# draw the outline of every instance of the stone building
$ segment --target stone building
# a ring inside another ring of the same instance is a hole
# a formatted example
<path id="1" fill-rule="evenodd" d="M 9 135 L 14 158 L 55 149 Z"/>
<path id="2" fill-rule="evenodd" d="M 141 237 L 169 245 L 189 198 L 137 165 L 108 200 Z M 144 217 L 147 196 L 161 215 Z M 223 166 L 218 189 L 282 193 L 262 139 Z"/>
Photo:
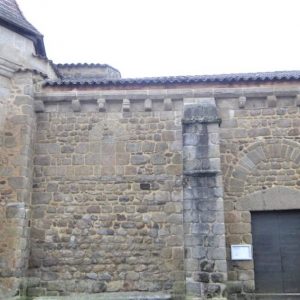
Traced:
<path id="1" fill-rule="evenodd" d="M 23 295 L 41 300 L 45 296 L 64 296 L 81 293 L 103 295 L 108 299 L 217 299 L 298 299 L 300 291 L 300 238 L 300 151 L 299 142 L 300 72 L 280 72 L 200 76 L 185 76 L 129 79 L 122 78 L 118 70 L 103 64 L 55 64 L 47 59 L 42 36 L 23 16 L 14 0 L 1 0 L 0 5 L 0 230 L 0 299 L 20 299 Z"/>

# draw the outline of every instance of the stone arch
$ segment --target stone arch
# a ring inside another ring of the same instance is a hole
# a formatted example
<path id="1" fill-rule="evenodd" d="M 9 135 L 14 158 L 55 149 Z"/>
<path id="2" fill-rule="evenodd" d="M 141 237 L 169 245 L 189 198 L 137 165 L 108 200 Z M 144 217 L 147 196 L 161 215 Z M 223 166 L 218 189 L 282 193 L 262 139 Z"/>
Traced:
<path id="1" fill-rule="evenodd" d="M 300 147 L 299 143 L 286 139 L 272 139 L 268 140 L 265 140 L 253 143 L 245 149 L 243 151 L 239 156 L 231 171 L 228 175 L 227 183 L 227 191 L 231 192 L 242 193 L 244 192 L 245 184 L 249 175 L 254 173 L 258 164 L 263 161 L 269 161 L 292 162 L 295 168 L 299 165 L 300 161 Z"/>

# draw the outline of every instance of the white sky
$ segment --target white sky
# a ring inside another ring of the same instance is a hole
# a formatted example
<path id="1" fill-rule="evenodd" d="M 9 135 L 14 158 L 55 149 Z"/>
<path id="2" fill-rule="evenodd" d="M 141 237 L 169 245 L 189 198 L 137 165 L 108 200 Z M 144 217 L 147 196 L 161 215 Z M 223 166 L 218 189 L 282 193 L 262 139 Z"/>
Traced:
<path id="1" fill-rule="evenodd" d="M 26 18 L 43 34 L 48 58 L 57 63 L 107 63 L 118 69 L 124 77 L 134 77 L 174 75 L 192 75 L 283 70 L 300 70 L 300 0 L 295 0 L 17 0 Z"/>

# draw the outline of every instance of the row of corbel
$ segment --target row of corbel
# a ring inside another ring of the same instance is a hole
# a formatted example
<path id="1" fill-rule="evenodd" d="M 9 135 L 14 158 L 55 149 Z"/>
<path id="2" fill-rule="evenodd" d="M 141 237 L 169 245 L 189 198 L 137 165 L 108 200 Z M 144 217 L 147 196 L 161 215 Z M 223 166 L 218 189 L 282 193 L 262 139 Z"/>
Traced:
<path id="1" fill-rule="evenodd" d="M 71 105 L 73 112 L 79 112 L 82 110 L 81 107 L 81 101 L 78 99 L 74 99 L 71 101 Z M 171 98 L 164 98 L 163 103 L 164 111 L 172 111 L 173 107 L 172 100 Z M 97 100 L 98 108 L 99 112 L 105 112 L 106 110 L 106 102 L 107 102 L 105 98 L 101 98 Z M 45 110 L 45 105 L 43 101 L 41 100 L 36 100 L 35 103 L 35 112 L 44 112 Z M 122 100 L 122 111 L 125 112 L 129 112 L 130 110 L 130 100 L 126 98 Z M 147 111 L 152 111 L 152 100 L 148 98 L 144 100 L 144 110 Z"/>

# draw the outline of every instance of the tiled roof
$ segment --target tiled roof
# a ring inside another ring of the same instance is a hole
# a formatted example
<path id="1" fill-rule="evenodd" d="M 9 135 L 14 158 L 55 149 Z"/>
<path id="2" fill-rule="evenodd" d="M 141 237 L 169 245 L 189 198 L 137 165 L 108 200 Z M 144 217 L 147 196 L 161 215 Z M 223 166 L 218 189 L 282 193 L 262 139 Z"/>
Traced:
<path id="1" fill-rule="evenodd" d="M 55 65 L 59 68 L 72 68 L 89 67 L 91 68 L 96 67 L 108 67 L 114 69 L 116 69 L 107 64 L 93 63 L 65 63 L 63 64 L 59 63 Z"/>
<path id="2" fill-rule="evenodd" d="M 156 77 L 135 78 L 113 79 L 86 79 L 82 78 L 70 79 L 61 79 L 52 81 L 50 80 L 45 82 L 44 86 L 119 86 L 142 85 L 168 85 L 181 84 L 214 83 L 224 84 L 248 82 L 259 82 L 282 81 L 296 81 L 300 80 L 300 71 L 280 71 L 276 72 L 243 73 L 230 74 L 210 75 L 182 76 Z"/>
<path id="3" fill-rule="evenodd" d="M 17 3 L 15 0 L 0 0 L 0 24 L 30 39 L 34 42 L 37 53 L 38 54 L 44 57 L 46 56 L 43 40 L 42 34 L 31 24 L 26 20 Z"/>
<path id="4" fill-rule="evenodd" d="M 115 76 L 115 80 L 116 79 L 121 77 L 121 73 L 115 68 L 107 64 L 93 63 L 67 63 L 63 64 L 59 63 L 60 64 L 54 64 L 59 73 L 61 73 L 59 77 L 62 78 L 67 79 L 66 75 L 65 77 L 64 74 L 64 70 L 67 69 L 74 69 L 74 70 L 78 69 L 83 68 L 87 70 L 96 69 L 107 69 L 113 72 Z M 88 78 L 92 78 L 89 76 L 84 76 L 87 74 L 85 73 L 80 77 L 87 79 Z M 70 78 L 68 75 L 68 80 Z M 78 76 L 76 76 L 77 80 Z M 101 77 L 97 79 L 99 80 Z M 103 75 L 102 78 L 103 80 Z M 74 79 L 76 78 L 71 78 Z"/>

